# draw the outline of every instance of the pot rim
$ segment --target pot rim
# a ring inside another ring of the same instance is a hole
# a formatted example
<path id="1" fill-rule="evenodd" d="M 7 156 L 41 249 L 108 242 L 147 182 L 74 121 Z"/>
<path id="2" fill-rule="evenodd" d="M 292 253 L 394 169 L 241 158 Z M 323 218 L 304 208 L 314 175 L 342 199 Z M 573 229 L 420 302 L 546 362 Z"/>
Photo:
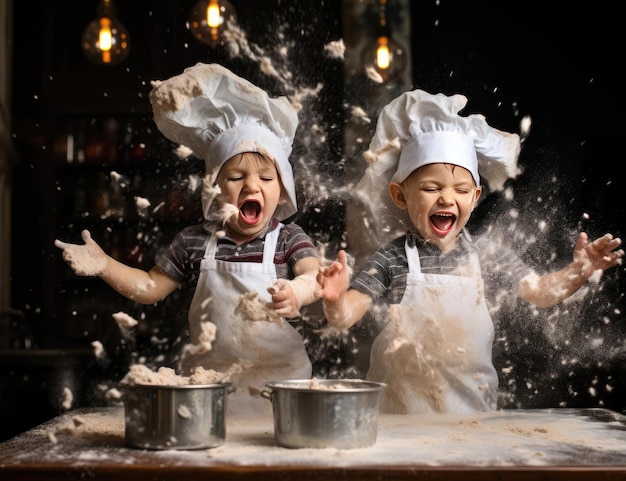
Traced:
<path id="1" fill-rule="evenodd" d="M 343 393 L 366 392 L 372 392 L 381 391 L 386 388 L 386 384 L 381 382 L 370 381 L 359 379 L 350 378 L 348 379 L 295 379 L 267 382 L 266 386 L 273 390 L 283 390 L 303 392 L 326 393 L 330 394 Z M 310 385 L 313 381 L 321 386 L 338 384 L 342 386 L 340 387 L 329 389 L 311 387 Z"/>
<path id="2" fill-rule="evenodd" d="M 222 383 L 200 384 L 170 385 L 164 385 L 135 383 L 122 385 L 122 389 L 141 389 L 164 390 L 195 390 L 218 389 L 227 389 L 232 387 L 232 383 L 228 382 L 224 382 Z"/>

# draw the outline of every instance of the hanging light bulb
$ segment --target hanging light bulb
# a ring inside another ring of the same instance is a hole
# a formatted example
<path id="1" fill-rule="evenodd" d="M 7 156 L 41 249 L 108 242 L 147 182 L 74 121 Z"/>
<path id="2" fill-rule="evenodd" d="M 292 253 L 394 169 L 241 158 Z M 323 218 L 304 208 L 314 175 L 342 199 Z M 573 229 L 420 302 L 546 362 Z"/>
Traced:
<path id="1" fill-rule="evenodd" d="M 394 41 L 391 35 L 391 29 L 387 23 L 385 10 L 386 0 L 380 0 L 380 7 L 378 32 L 376 40 L 365 49 L 362 55 L 362 62 L 367 67 L 372 67 L 379 74 L 384 84 L 400 77 L 406 66 L 406 59 L 404 50 L 398 43 Z"/>
<path id="2" fill-rule="evenodd" d="M 112 0 L 101 0 L 97 10 L 97 14 L 98 18 L 92 21 L 86 28 L 82 37 L 82 48 L 84 53 L 88 59 L 97 64 L 104 65 L 114 65 L 123 61 L 128 55 L 130 51 L 130 47 L 128 31 L 125 27 L 115 16 L 115 9 Z"/>
<path id="3" fill-rule="evenodd" d="M 223 39 L 223 33 L 227 26 L 229 21 L 234 21 L 236 17 L 235 9 L 228 0 L 200 0 L 195 4 L 190 13 L 188 27 L 191 31 L 193 36 L 199 41 L 215 48 Z"/>
<path id="4" fill-rule="evenodd" d="M 376 51 L 376 60 L 375 64 L 378 69 L 383 70 L 390 68 L 390 60 L 389 41 L 388 37 L 384 36 L 380 36 L 378 39 L 378 43 Z"/>

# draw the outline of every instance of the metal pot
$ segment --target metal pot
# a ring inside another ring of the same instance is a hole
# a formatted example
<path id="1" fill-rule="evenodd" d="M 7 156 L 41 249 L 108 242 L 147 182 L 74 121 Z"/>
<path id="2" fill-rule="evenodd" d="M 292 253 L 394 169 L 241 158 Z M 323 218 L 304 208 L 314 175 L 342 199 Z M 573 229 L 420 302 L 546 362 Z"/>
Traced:
<path id="1" fill-rule="evenodd" d="M 260 393 L 263 397 L 272 401 L 275 439 L 278 445 L 290 448 L 324 448 L 331 447 L 343 449 L 368 447 L 376 443 L 379 409 L 379 393 L 387 386 L 383 383 L 371 382 L 353 379 L 315 380 L 282 380 L 265 384 L 271 391 L 265 390 Z"/>
<path id="2" fill-rule="evenodd" d="M 220 384 L 171 386 L 131 384 L 123 387 L 123 397 L 125 412 L 125 442 L 132 447 L 146 449 L 199 449 L 215 447 L 224 443 L 226 431 L 225 422 L 228 394 L 234 390 L 229 382 Z"/>

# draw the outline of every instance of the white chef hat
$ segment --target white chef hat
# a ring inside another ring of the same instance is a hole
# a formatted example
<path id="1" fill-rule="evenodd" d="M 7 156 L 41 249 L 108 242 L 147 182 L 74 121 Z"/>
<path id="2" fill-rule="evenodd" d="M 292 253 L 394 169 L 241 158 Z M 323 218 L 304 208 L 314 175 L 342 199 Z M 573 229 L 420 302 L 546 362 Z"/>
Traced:
<path id="1" fill-rule="evenodd" d="M 161 132 L 169 139 L 190 149 L 194 155 L 205 160 L 206 174 L 216 175 L 223 164 L 234 155 L 246 152 L 258 152 L 269 156 L 275 161 L 286 196 L 285 202 L 278 206 L 275 215 L 279 220 L 284 220 L 297 212 L 297 202 L 292 168 L 289 159 L 298 122 L 297 112 L 286 97 L 271 98 L 265 91 L 220 65 L 197 63 L 180 74 L 164 81 L 154 81 L 149 97 L 152 105 L 155 123 Z M 213 194 L 202 195 L 204 217 L 209 219 Z M 205 182 L 204 190 L 214 188 Z"/>
<path id="2" fill-rule="evenodd" d="M 357 185 L 356 194 L 370 211 L 380 235 L 381 242 L 408 228 L 408 217 L 399 212 L 388 193 L 389 182 L 401 182 L 419 167 L 432 163 L 449 163 L 463 167 L 471 173 L 476 185 L 480 185 L 481 176 L 493 192 L 502 189 L 507 179 L 516 177 L 518 173 L 517 161 L 520 150 L 520 138 L 518 134 L 503 132 L 489 126 L 481 114 L 461 116 L 457 113 L 465 107 L 468 98 L 458 94 L 450 96 L 439 94 L 434 95 L 418 89 L 404 93 L 385 106 L 379 115 L 375 132 L 366 155 L 372 161 Z"/>

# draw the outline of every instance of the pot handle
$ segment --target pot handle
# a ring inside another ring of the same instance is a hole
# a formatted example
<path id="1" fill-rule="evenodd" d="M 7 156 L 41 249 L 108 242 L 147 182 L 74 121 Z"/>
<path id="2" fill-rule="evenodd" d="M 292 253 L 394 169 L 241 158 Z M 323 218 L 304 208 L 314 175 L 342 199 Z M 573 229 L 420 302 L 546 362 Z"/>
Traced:
<path id="1" fill-rule="evenodd" d="M 272 392 L 269 390 L 261 390 L 260 394 L 261 396 L 262 397 L 271 401 L 272 399 Z"/>
<path id="2" fill-rule="evenodd" d="M 236 388 L 232 386 L 228 386 L 226 390 L 227 394 L 228 396 L 236 391 Z"/>

